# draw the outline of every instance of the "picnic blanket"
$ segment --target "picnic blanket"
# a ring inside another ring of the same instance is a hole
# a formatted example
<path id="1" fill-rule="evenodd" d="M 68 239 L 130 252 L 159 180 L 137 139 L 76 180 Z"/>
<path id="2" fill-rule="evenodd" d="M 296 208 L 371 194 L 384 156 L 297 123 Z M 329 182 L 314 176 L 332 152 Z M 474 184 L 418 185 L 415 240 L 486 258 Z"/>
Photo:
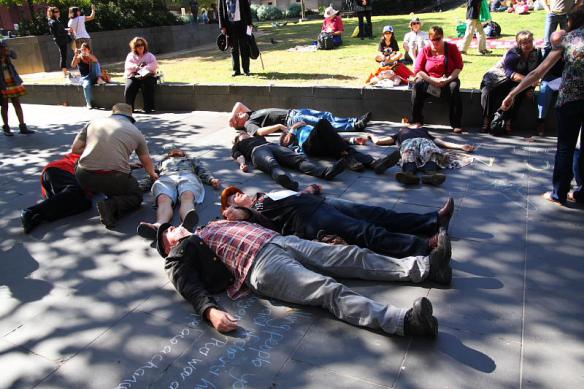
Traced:
<path id="1" fill-rule="evenodd" d="M 488 49 L 510 49 L 516 45 L 515 39 L 487 39 L 486 41 Z M 449 38 L 448 41 L 457 45 L 460 50 L 464 42 L 464 38 Z M 533 44 L 537 47 L 543 47 L 544 43 L 543 39 L 536 39 Z M 474 48 L 478 48 L 478 40 L 474 37 L 470 47 Z"/>
<path id="2" fill-rule="evenodd" d="M 317 46 L 314 44 L 310 44 L 312 45 L 301 45 L 290 48 L 286 51 L 293 52 L 295 51 L 300 52 L 306 52 L 317 51 Z"/>

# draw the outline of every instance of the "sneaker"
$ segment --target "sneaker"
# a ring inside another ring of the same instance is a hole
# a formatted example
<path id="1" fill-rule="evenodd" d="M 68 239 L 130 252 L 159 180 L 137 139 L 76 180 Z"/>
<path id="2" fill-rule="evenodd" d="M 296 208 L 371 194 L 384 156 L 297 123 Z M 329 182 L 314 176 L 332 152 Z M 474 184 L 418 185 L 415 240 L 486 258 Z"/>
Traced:
<path id="1" fill-rule="evenodd" d="M 482 55 L 487 55 L 492 54 L 492 51 L 485 49 L 486 50 L 481 50 L 480 53 Z"/>
<path id="2" fill-rule="evenodd" d="M 90 110 L 92 110 L 94 108 L 92 104 L 86 104 L 86 108 Z"/>
<path id="3" fill-rule="evenodd" d="M 343 158 L 337 161 L 330 167 L 326 169 L 324 174 L 323 177 L 325 180 L 331 180 L 338 175 L 344 171 L 347 166 L 347 159 Z"/>
<path id="4" fill-rule="evenodd" d="M 365 165 L 357 160 L 353 155 L 349 155 L 345 157 L 347 164 L 348 169 L 356 172 L 360 172 L 364 170 L 365 169 Z"/>
<path id="5" fill-rule="evenodd" d="M 422 175 L 421 179 L 422 183 L 429 185 L 435 186 L 439 186 L 440 185 L 445 181 L 446 177 L 444 174 L 440 173 L 435 173 L 433 174 L 426 174 Z"/>
<path id="6" fill-rule="evenodd" d="M 35 132 L 35 131 L 28 129 L 26 124 L 25 123 L 21 123 L 19 126 L 20 133 L 23 134 L 34 134 Z"/>
<path id="7" fill-rule="evenodd" d="M 433 309 L 430 300 L 424 297 L 415 300 L 412 308 L 407 311 L 404 320 L 404 335 L 436 337 L 438 330 L 438 324 L 437 320 L 433 315 Z"/>
<path id="8" fill-rule="evenodd" d="M 390 154 L 380 159 L 376 159 L 371 165 L 372 170 L 373 169 L 376 174 L 382 174 L 388 169 L 394 166 L 400 161 L 401 155 L 399 150 L 395 150 Z"/>
<path id="9" fill-rule="evenodd" d="M 191 209 L 185 216 L 183 221 L 181 225 L 188 230 L 188 231 L 193 232 L 194 227 L 196 227 L 198 223 L 199 219 L 198 213 L 197 213 L 195 209 Z"/>
<path id="10" fill-rule="evenodd" d="M 281 175 L 276 178 L 276 182 L 285 188 L 290 190 L 297 191 L 299 184 L 295 181 L 290 178 L 290 176 L 286 175 Z"/>
<path id="11" fill-rule="evenodd" d="M 365 122 L 363 123 L 368 124 L 371 120 L 372 116 L 372 112 L 367 112 L 367 113 L 359 118 L 359 120 Z"/>
<path id="12" fill-rule="evenodd" d="M 442 285 L 450 285 L 452 278 L 452 271 L 450 263 L 451 261 L 451 243 L 445 229 L 441 229 L 437 236 L 437 246 L 431 252 L 429 257 L 430 267 L 430 271 L 427 279 Z"/>
<path id="13" fill-rule="evenodd" d="M 414 174 L 407 172 L 397 172 L 395 176 L 396 180 L 402 184 L 407 185 L 414 185 L 419 184 L 419 177 Z"/>
<path id="14" fill-rule="evenodd" d="M 143 222 L 140 222 L 137 228 L 137 234 L 143 238 L 149 240 L 149 241 L 153 241 L 156 239 L 157 231 L 158 230 L 156 226 L 152 224 Z"/>
<path id="15" fill-rule="evenodd" d="M 29 233 L 37 226 L 42 222 L 42 218 L 40 214 L 31 211 L 27 209 L 21 210 L 21 223 L 25 234 Z"/>
<path id="16" fill-rule="evenodd" d="M 96 205 L 100 216 L 100 222 L 105 225 L 106 228 L 110 229 L 114 228 L 117 223 L 117 219 L 115 215 L 115 211 L 110 205 L 107 201 L 98 201 Z"/>
<path id="17" fill-rule="evenodd" d="M 354 129 L 358 131 L 361 131 L 365 129 L 367 124 L 365 120 L 361 119 L 357 121 L 354 126 Z"/>
<path id="18" fill-rule="evenodd" d="M 102 78 L 98 78 L 97 81 L 97 85 L 103 85 L 107 84 Z"/>

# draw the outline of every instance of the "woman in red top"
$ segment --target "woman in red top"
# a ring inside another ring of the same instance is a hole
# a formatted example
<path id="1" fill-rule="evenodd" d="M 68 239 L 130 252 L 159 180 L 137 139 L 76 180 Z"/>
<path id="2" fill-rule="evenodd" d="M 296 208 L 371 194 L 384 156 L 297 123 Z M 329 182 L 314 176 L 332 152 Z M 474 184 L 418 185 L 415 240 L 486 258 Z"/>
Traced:
<path id="1" fill-rule="evenodd" d="M 438 97 L 444 96 L 449 99 L 450 113 L 450 124 L 455 133 L 461 133 L 462 103 L 460 95 L 460 81 L 458 77 L 463 67 L 462 57 L 456 45 L 443 40 L 443 29 L 438 26 L 432 26 L 429 31 L 431 44 L 426 46 L 418 56 L 415 67 L 415 82 L 412 92 L 411 100 L 412 104 L 411 123 L 418 127 L 423 125 L 423 110 L 424 102 L 428 94 Z"/>

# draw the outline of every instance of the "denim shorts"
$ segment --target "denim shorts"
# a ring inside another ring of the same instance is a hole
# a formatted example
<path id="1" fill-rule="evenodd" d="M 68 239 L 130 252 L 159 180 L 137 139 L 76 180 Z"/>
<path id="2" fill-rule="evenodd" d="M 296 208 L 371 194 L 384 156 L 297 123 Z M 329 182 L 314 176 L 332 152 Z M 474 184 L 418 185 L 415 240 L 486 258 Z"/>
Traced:
<path id="1" fill-rule="evenodd" d="M 159 196 L 163 194 L 169 197 L 172 201 L 173 205 L 177 203 L 179 197 L 185 192 L 192 192 L 196 200 L 201 197 L 202 186 L 197 176 L 191 173 L 175 173 L 177 174 L 164 175 L 154 182 L 152 186 L 151 191 L 156 200 Z"/>

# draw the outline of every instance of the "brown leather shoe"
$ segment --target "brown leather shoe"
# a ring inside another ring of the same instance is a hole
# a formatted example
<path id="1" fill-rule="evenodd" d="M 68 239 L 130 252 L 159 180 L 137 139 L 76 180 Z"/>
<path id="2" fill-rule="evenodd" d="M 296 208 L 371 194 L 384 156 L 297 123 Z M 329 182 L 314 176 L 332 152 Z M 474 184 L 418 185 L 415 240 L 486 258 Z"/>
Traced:
<path id="1" fill-rule="evenodd" d="M 438 216 L 437 220 L 439 228 L 443 228 L 447 230 L 449 226 L 450 221 L 454 213 L 454 201 L 452 197 L 449 197 L 448 199 L 441 209 L 438 210 Z"/>

